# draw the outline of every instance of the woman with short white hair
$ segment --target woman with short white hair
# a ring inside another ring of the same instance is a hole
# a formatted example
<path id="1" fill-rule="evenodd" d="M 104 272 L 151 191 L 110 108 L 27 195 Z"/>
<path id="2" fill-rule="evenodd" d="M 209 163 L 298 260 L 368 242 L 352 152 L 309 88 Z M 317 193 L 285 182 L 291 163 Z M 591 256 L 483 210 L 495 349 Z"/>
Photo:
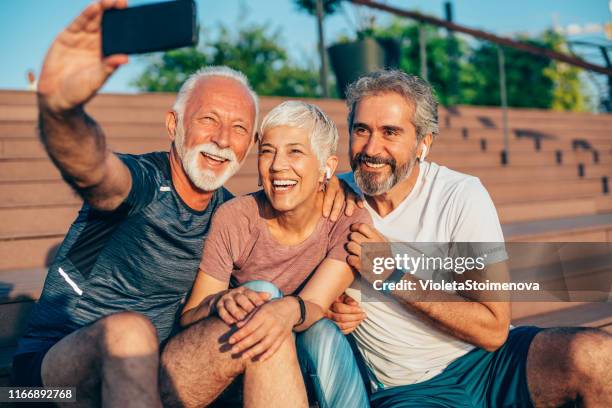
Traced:
<path id="1" fill-rule="evenodd" d="M 258 173 L 262 190 L 227 202 L 217 210 L 205 246 L 199 272 L 181 318 L 181 324 L 186 325 L 215 314 L 229 325 L 237 325 L 238 331 L 231 336 L 237 340 L 232 350 L 250 358 L 268 359 L 286 338 L 297 332 L 298 354 L 302 368 L 313 380 L 320 407 L 368 406 L 367 394 L 348 342 L 334 323 L 324 318 L 329 306 L 354 281 L 354 272 L 346 262 L 349 226 L 357 222 L 372 223 L 366 210 L 360 208 L 350 217 L 343 214 L 336 222 L 321 216 L 325 185 L 336 169 L 338 160 L 335 154 L 338 142 L 338 132 L 333 122 L 315 105 L 297 101 L 287 101 L 274 108 L 263 120 L 258 150 Z M 254 291 L 270 293 L 270 297 L 263 303 L 250 294 L 245 295 L 245 286 Z M 267 327 L 258 331 L 255 327 Z"/>

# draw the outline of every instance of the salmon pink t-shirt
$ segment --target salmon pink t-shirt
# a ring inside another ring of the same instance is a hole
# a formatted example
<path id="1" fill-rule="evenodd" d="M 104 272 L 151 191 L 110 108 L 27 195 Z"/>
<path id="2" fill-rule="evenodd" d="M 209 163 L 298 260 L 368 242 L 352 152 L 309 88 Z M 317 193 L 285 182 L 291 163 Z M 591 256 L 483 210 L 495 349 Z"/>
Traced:
<path id="1" fill-rule="evenodd" d="M 327 258 L 346 262 L 347 252 L 345 248 L 350 232 L 350 225 L 357 222 L 372 224 L 371 218 L 366 209 L 357 208 L 351 217 L 342 214 L 336 222 L 322 216 L 311 235 L 301 243 L 294 245 L 285 245 L 278 242 L 269 231 L 266 221 L 261 215 L 260 209 L 266 197 L 262 190 L 255 193 L 233 199 L 223 205 L 216 211 L 206 240 L 200 265 L 200 270 L 219 280 L 237 285 L 254 280 L 264 280 L 273 283 L 285 294 L 292 294 L 300 287 L 323 260 Z"/>

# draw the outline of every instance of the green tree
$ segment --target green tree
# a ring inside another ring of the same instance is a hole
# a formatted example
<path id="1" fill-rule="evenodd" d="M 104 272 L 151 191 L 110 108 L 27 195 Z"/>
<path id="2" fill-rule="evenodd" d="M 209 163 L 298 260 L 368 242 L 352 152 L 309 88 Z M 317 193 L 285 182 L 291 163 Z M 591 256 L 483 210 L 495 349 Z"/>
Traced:
<path id="1" fill-rule="evenodd" d="M 428 79 L 434 88 L 442 104 L 451 105 L 457 103 L 463 104 L 500 106 L 500 98 L 498 55 L 498 46 L 489 42 L 469 42 L 457 36 L 453 45 L 457 47 L 459 88 L 456 96 L 450 88 L 451 66 L 448 54 L 449 40 L 445 30 L 426 25 L 423 26 L 426 38 Z M 510 48 L 504 48 L 508 102 L 509 106 L 567 110 L 586 110 L 588 105 L 580 78 L 580 69 Z M 388 26 L 376 28 L 374 35 L 380 38 L 393 38 L 401 41 L 402 49 L 400 67 L 403 71 L 420 76 L 419 25 L 405 20 L 394 19 Z M 517 40 L 563 52 L 568 51 L 563 37 L 551 31 L 547 31 L 535 38 L 521 36 Z"/>
<path id="2" fill-rule="evenodd" d="M 560 110 L 585 111 L 589 109 L 589 100 L 584 91 L 584 85 L 581 80 L 580 76 L 582 69 L 561 62 L 553 61 L 550 66 L 545 69 L 545 75 L 550 78 L 554 85 L 553 90 L 551 109 Z M 544 40 L 553 50 L 566 53 L 570 53 L 565 39 L 562 36 L 552 31 L 548 31 L 543 34 Z"/>
<path id="3" fill-rule="evenodd" d="M 133 83 L 141 90 L 173 92 L 177 91 L 188 75 L 205 65 L 227 65 L 245 73 L 255 90 L 261 95 L 300 97 L 317 97 L 320 93 L 317 69 L 312 61 L 305 66 L 294 63 L 279 40 L 282 36 L 281 30 L 271 30 L 266 25 L 250 24 L 231 30 L 222 24 L 218 29 L 217 36 L 207 36 L 216 40 L 208 42 L 197 48 L 186 48 L 170 51 L 151 57 L 145 70 Z M 487 42 L 468 42 L 460 37 L 456 38 L 459 86 L 457 95 L 451 94 L 449 83 L 451 65 L 448 56 L 449 40 L 445 30 L 426 25 L 424 29 L 426 37 L 428 78 L 443 105 L 462 104 L 500 106 L 497 45 Z M 580 69 L 505 47 L 507 90 L 509 106 L 567 110 L 588 110 L 588 100 L 584 93 L 580 75 Z M 402 46 L 400 68 L 406 72 L 420 76 L 418 24 L 394 18 L 387 26 L 375 28 L 371 35 L 381 38 L 390 38 L 401 41 Z M 518 40 L 567 53 L 566 41 L 560 35 L 548 31 L 535 38 L 522 37 Z"/>
<path id="4" fill-rule="evenodd" d="M 586 98 L 583 93 L 579 75 L 581 69 L 562 63 L 509 48 L 504 48 L 508 105 L 514 107 L 528 107 L 563 110 L 585 110 L 587 106 Z M 482 41 L 475 49 L 469 59 L 475 71 L 469 77 L 465 86 L 472 88 L 474 92 L 471 98 L 467 99 L 466 103 L 478 105 L 498 105 L 500 100 L 498 58 L 497 45 Z M 567 52 L 565 41 L 563 37 L 551 31 L 547 31 L 535 38 L 519 37 L 518 40 L 541 47 L 563 52 Z"/>
<path id="5" fill-rule="evenodd" d="M 140 90 L 148 92 L 176 92 L 189 74 L 194 72 L 202 67 L 212 63 L 211 57 L 198 49 L 191 47 L 168 51 L 153 57 L 148 57 L 148 64 L 143 73 L 135 80 L 132 83 Z"/>
<path id="6" fill-rule="evenodd" d="M 282 38 L 281 30 L 271 31 L 264 25 L 253 24 L 240 27 L 234 32 L 221 24 L 216 39 L 196 48 L 192 47 L 169 51 L 150 58 L 147 66 L 144 71 L 133 83 L 138 89 L 151 92 L 176 92 L 189 74 L 206 65 L 227 65 L 244 73 L 257 93 L 263 95 L 312 97 L 318 96 L 318 74 L 313 67 L 301 67 L 291 61 L 286 51 L 279 42 L 278 38 Z"/>
<path id="7" fill-rule="evenodd" d="M 544 70 L 550 65 L 550 61 L 546 58 L 535 56 L 510 48 L 504 48 L 507 96 L 508 105 L 514 107 L 550 108 L 552 100 L 553 81 L 545 74 Z M 471 99 L 465 102 L 470 104 L 481 105 L 500 105 L 499 69 L 498 60 L 498 45 L 487 42 L 481 42 L 470 57 L 471 64 L 477 68 L 465 85 L 471 87 L 474 91 Z M 539 46 L 545 46 L 541 41 L 525 38 L 521 38 L 522 41 Z"/>

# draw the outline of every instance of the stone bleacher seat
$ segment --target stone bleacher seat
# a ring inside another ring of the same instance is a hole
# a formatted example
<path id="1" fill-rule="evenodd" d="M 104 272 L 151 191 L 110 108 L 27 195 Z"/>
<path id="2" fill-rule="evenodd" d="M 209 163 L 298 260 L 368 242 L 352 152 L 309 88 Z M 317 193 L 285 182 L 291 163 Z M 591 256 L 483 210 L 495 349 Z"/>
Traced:
<path id="1" fill-rule="evenodd" d="M 496 108 L 459 106 L 452 109 L 440 108 L 440 134 L 434 143 L 429 159 L 456 170 L 478 176 L 494 199 L 507 241 L 612 242 L 612 200 L 609 190 L 604 191 L 612 172 L 612 116 L 512 108 L 509 112 L 510 134 L 507 165 L 500 164 L 503 146 L 501 111 Z M 0 91 L 0 246 L 0 385 L 6 384 L 9 362 L 17 340 L 24 328 L 35 301 L 39 296 L 46 273 L 46 268 L 69 226 L 76 216 L 81 201 L 64 182 L 46 155 L 36 135 L 37 112 L 34 93 L 15 91 Z M 174 100 L 174 94 L 102 95 L 95 98 L 88 107 L 88 112 L 101 123 L 110 145 L 115 151 L 133 153 L 168 149 L 169 143 L 164 127 L 164 116 Z M 558 302 L 513 303 L 513 324 L 537 324 L 542 326 L 577 325 L 612 328 L 612 312 L 607 303 Z M 348 170 L 348 133 L 346 121 L 347 108 L 340 100 L 312 100 L 331 116 L 338 126 L 341 135 L 338 153 L 340 159 L 339 172 Z M 237 195 L 256 190 L 256 156 L 254 148 L 240 172 L 228 182 L 227 187 Z M 261 101 L 262 115 L 284 99 L 268 96 Z"/>

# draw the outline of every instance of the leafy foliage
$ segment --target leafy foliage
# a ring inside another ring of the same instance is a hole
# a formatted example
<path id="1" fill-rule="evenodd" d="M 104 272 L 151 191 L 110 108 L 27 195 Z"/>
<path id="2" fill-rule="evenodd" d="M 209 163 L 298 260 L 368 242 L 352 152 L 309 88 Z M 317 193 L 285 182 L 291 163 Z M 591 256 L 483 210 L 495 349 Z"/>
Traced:
<path id="1" fill-rule="evenodd" d="M 498 46 L 488 42 L 476 42 L 470 43 L 457 36 L 453 44 L 444 30 L 429 26 L 423 26 L 426 37 L 428 80 L 435 89 L 442 104 L 500 105 Z M 582 92 L 582 85 L 579 76 L 581 69 L 509 48 L 504 49 L 508 104 L 512 107 L 528 107 L 564 110 L 586 110 L 588 101 Z M 418 24 L 406 23 L 401 20 L 395 20 L 386 27 L 377 29 L 375 35 L 379 37 L 400 39 L 402 43 L 402 55 L 399 68 L 409 73 L 420 75 L 419 33 Z M 518 40 L 538 46 L 566 52 L 564 38 L 548 30 L 537 38 L 522 37 Z M 450 47 L 456 47 L 458 78 L 458 88 L 455 93 L 451 88 L 452 65 L 449 53 Z"/>
<path id="2" fill-rule="evenodd" d="M 555 110 L 564 110 L 585 111 L 589 109 L 590 101 L 583 90 L 584 86 L 580 78 L 581 71 L 579 68 L 560 62 L 555 62 L 545 69 L 545 75 L 550 78 L 553 83 L 552 100 L 551 108 Z M 568 48 L 563 37 L 558 34 L 549 31 L 543 34 L 544 40 L 549 44 L 551 48 L 557 51 L 568 53 Z"/>
<path id="3" fill-rule="evenodd" d="M 188 75 L 207 65 L 226 65 L 244 73 L 258 94 L 263 95 L 292 96 L 316 96 L 318 92 L 318 75 L 315 69 L 307 67 L 301 67 L 292 62 L 278 40 L 281 35 L 279 31 L 271 32 L 263 25 L 241 26 L 234 35 L 226 26 L 220 26 L 218 38 L 202 47 L 173 50 L 151 58 L 150 62 L 143 73 L 133 84 L 141 90 L 152 92 L 176 92 Z"/>
<path id="4" fill-rule="evenodd" d="M 230 29 L 222 24 L 215 39 L 197 48 L 186 48 L 170 51 L 151 57 L 145 71 L 133 83 L 142 91 L 153 91 L 176 92 L 189 74 L 206 65 L 226 65 L 244 72 L 258 94 L 265 95 L 300 97 L 315 97 L 320 95 L 319 77 L 314 62 L 304 66 L 294 63 L 281 43 L 282 33 L 278 30 L 272 30 L 265 25 L 252 24 Z M 450 45 L 446 31 L 430 26 L 423 26 L 426 36 L 428 80 L 434 87 L 442 104 L 500 105 L 498 58 L 498 49 L 496 45 L 486 42 L 469 41 L 457 36 Z M 564 110 L 586 110 L 588 106 L 580 78 L 580 69 L 504 47 L 506 69 L 508 104 L 513 107 L 531 107 Z M 420 76 L 419 31 L 418 24 L 396 19 L 386 26 L 376 28 L 371 35 L 380 38 L 393 38 L 401 41 L 402 46 L 400 68 L 406 72 Z M 552 32 L 546 32 L 536 38 L 518 38 L 523 41 L 539 46 L 567 52 L 564 38 Z M 457 63 L 455 70 L 449 55 L 449 49 L 454 47 Z M 451 78 L 455 74 L 457 89 L 453 91 Z M 296 1 L 296 4 L 314 4 L 314 1 Z M 338 2 L 328 1 L 329 7 Z"/>
<path id="5" fill-rule="evenodd" d="M 545 74 L 545 69 L 551 64 L 548 59 L 523 53 L 513 49 L 506 48 L 503 50 L 506 63 L 506 78 L 508 105 L 515 107 L 525 107 L 546 108 L 551 107 L 553 83 L 550 77 Z M 470 57 L 471 64 L 479 69 L 473 75 L 474 82 L 473 86 L 475 93 L 470 103 L 478 105 L 495 105 L 500 103 L 498 52 L 497 46 L 489 43 L 482 43 Z M 524 41 L 542 47 L 542 42 L 530 40 Z"/>

